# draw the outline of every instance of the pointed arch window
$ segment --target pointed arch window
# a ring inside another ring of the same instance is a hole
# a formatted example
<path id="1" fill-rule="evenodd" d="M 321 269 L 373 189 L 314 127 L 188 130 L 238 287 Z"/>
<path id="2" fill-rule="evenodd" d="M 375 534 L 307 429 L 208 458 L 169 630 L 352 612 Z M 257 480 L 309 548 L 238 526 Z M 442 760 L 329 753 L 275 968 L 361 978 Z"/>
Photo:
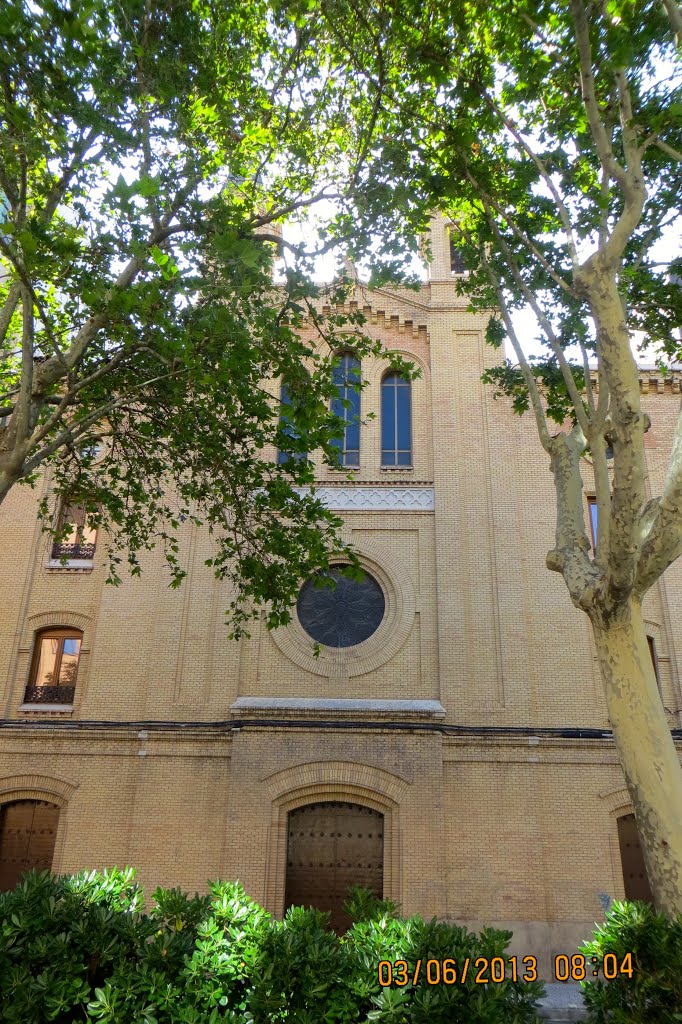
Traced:
<path id="1" fill-rule="evenodd" d="M 412 430 L 411 383 L 407 378 L 396 372 L 389 372 L 383 377 L 381 400 L 382 466 L 412 466 Z"/>
<path id="2" fill-rule="evenodd" d="M 462 251 L 456 246 L 454 237 L 450 235 L 449 244 L 450 242 L 450 253 L 451 271 L 452 275 L 462 275 L 467 272 L 467 268 Z"/>
<path id="3" fill-rule="evenodd" d="M 344 421 L 343 434 L 331 442 L 339 449 L 339 464 L 343 466 L 359 466 L 360 442 L 360 401 L 361 363 L 351 352 L 341 353 L 333 374 L 333 381 L 337 390 L 337 396 L 332 401 L 331 412 Z"/>
<path id="4" fill-rule="evenodd" d="M 293 439 L 298 439 L 299 435 L 293 422 L 294 418 L 293 413 L 295 405 L 290 384 L 283 379 L 280 390 L 280 428 L 287 437 Z M 307 453 L 299 451 L 290 451 L 286 449 L 279 449 L 277 458 L 278 464 L 285 465 L 291 461 L 298 462 L 307 459 Z"/>

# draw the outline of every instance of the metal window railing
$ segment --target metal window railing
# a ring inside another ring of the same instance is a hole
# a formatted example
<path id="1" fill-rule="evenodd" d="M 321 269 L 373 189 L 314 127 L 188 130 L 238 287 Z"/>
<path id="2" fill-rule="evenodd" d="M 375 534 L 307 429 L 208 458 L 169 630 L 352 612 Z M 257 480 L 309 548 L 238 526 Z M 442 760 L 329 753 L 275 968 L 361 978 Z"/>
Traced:
<path id="1" fill-rule="evenodd" d="M 67 704 L 73 704 L 75 690 L 75 686 L 51 686 L 28 686 L 25 691 L 24 700 L 25 703 L 42 703 Z"/>

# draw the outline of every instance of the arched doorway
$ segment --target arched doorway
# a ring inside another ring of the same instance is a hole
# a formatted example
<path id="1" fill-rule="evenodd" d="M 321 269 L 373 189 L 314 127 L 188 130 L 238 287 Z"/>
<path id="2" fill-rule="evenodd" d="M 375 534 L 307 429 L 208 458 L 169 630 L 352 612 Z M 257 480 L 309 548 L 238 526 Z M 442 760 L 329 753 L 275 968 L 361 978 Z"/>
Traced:
<path id="1" fill-rule="evenodd" d="M 620 851 L 624 882 L 625 900 L 639 900 L 653 903 L 653 897 L 647 873 L 634 814 L 620 816 L 617 821 Z"/>
<path id="2" fill-rule="evenodd" d="M 370 889 L 379 897 L 383 897 L 383 862 L 384 822 L 382 813 L 362 805 L 340 802 L 322 802 L 303 806 L 290 812 L 288 818 L 287 862 L 285 908 L 295 905 L 312 906 L 331 913 L 330 925 L 337 931 L 345 931 L 351 923 L 343 908 L 349 886 L 357 885 Z"/>
<path id="3" fill-rule="evenodd" d="M 59 807 L 46 801 L 30 800 L 19 800 L 0 805 L 0 891 L 8 891 L 16 886 L 24 872 L 33 869 L 42 870 L 51 869 L 54 851 L 59 814 Z"/>

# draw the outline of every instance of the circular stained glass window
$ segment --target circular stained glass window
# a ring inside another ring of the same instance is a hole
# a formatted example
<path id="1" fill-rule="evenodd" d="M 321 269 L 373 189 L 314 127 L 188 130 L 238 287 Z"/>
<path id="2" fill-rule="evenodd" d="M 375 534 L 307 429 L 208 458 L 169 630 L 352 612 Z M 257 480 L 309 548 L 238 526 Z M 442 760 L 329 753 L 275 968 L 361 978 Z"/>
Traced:
<path id="1" fill-rule="evenodd" d="M 384 592 L 378 582 L 365 571 L 364 578 L 360 581 L 341 576 L 340 566 L 310 578 L 302 587 L 297 602 L 298 617 L 305 631 L 316 641 L 329 647 L 342 648 L 353 646 L 367 639 L 377 630 L 384 616 L 385 606 Z M 326 576 L 335 581 L 335 586 L 320 584 Z"/>

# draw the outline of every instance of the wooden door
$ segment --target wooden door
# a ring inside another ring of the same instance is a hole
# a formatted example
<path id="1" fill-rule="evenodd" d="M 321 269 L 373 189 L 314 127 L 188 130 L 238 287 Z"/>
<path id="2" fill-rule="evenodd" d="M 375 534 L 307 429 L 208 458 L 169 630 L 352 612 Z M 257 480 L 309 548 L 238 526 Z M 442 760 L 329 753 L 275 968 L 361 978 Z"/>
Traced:
<path id="1" fill-rule="evenodd" d="M 380 898 L 383 894 L 383 815 L 365 806 L 338 802 L 325 802 L 305 806 L 289 813 L 285 906 L 304 905 L 331 912 L 330 926 L 339 933 L 345 931 L 351 923 L 343 908 L 349 886 L 356 885 L 371 889 Z"/>
<path id="2" fill-rule="evenodd" d="M 617 818 L 620 851 L 624 882 L 625 896 L 626 900 L 640 900 L 653 903 L 653 899 L 635 820 L 634 813 Z"/>
<path id="3" fill-rule="evenodd" d="M 59 814 L 59 807 L 43 801 L 23 800 L 0 805 L 0 891 L 11 890 L 16 886 L 24 872 L 34 868 L 38 870 L 51 869 Z"/>

